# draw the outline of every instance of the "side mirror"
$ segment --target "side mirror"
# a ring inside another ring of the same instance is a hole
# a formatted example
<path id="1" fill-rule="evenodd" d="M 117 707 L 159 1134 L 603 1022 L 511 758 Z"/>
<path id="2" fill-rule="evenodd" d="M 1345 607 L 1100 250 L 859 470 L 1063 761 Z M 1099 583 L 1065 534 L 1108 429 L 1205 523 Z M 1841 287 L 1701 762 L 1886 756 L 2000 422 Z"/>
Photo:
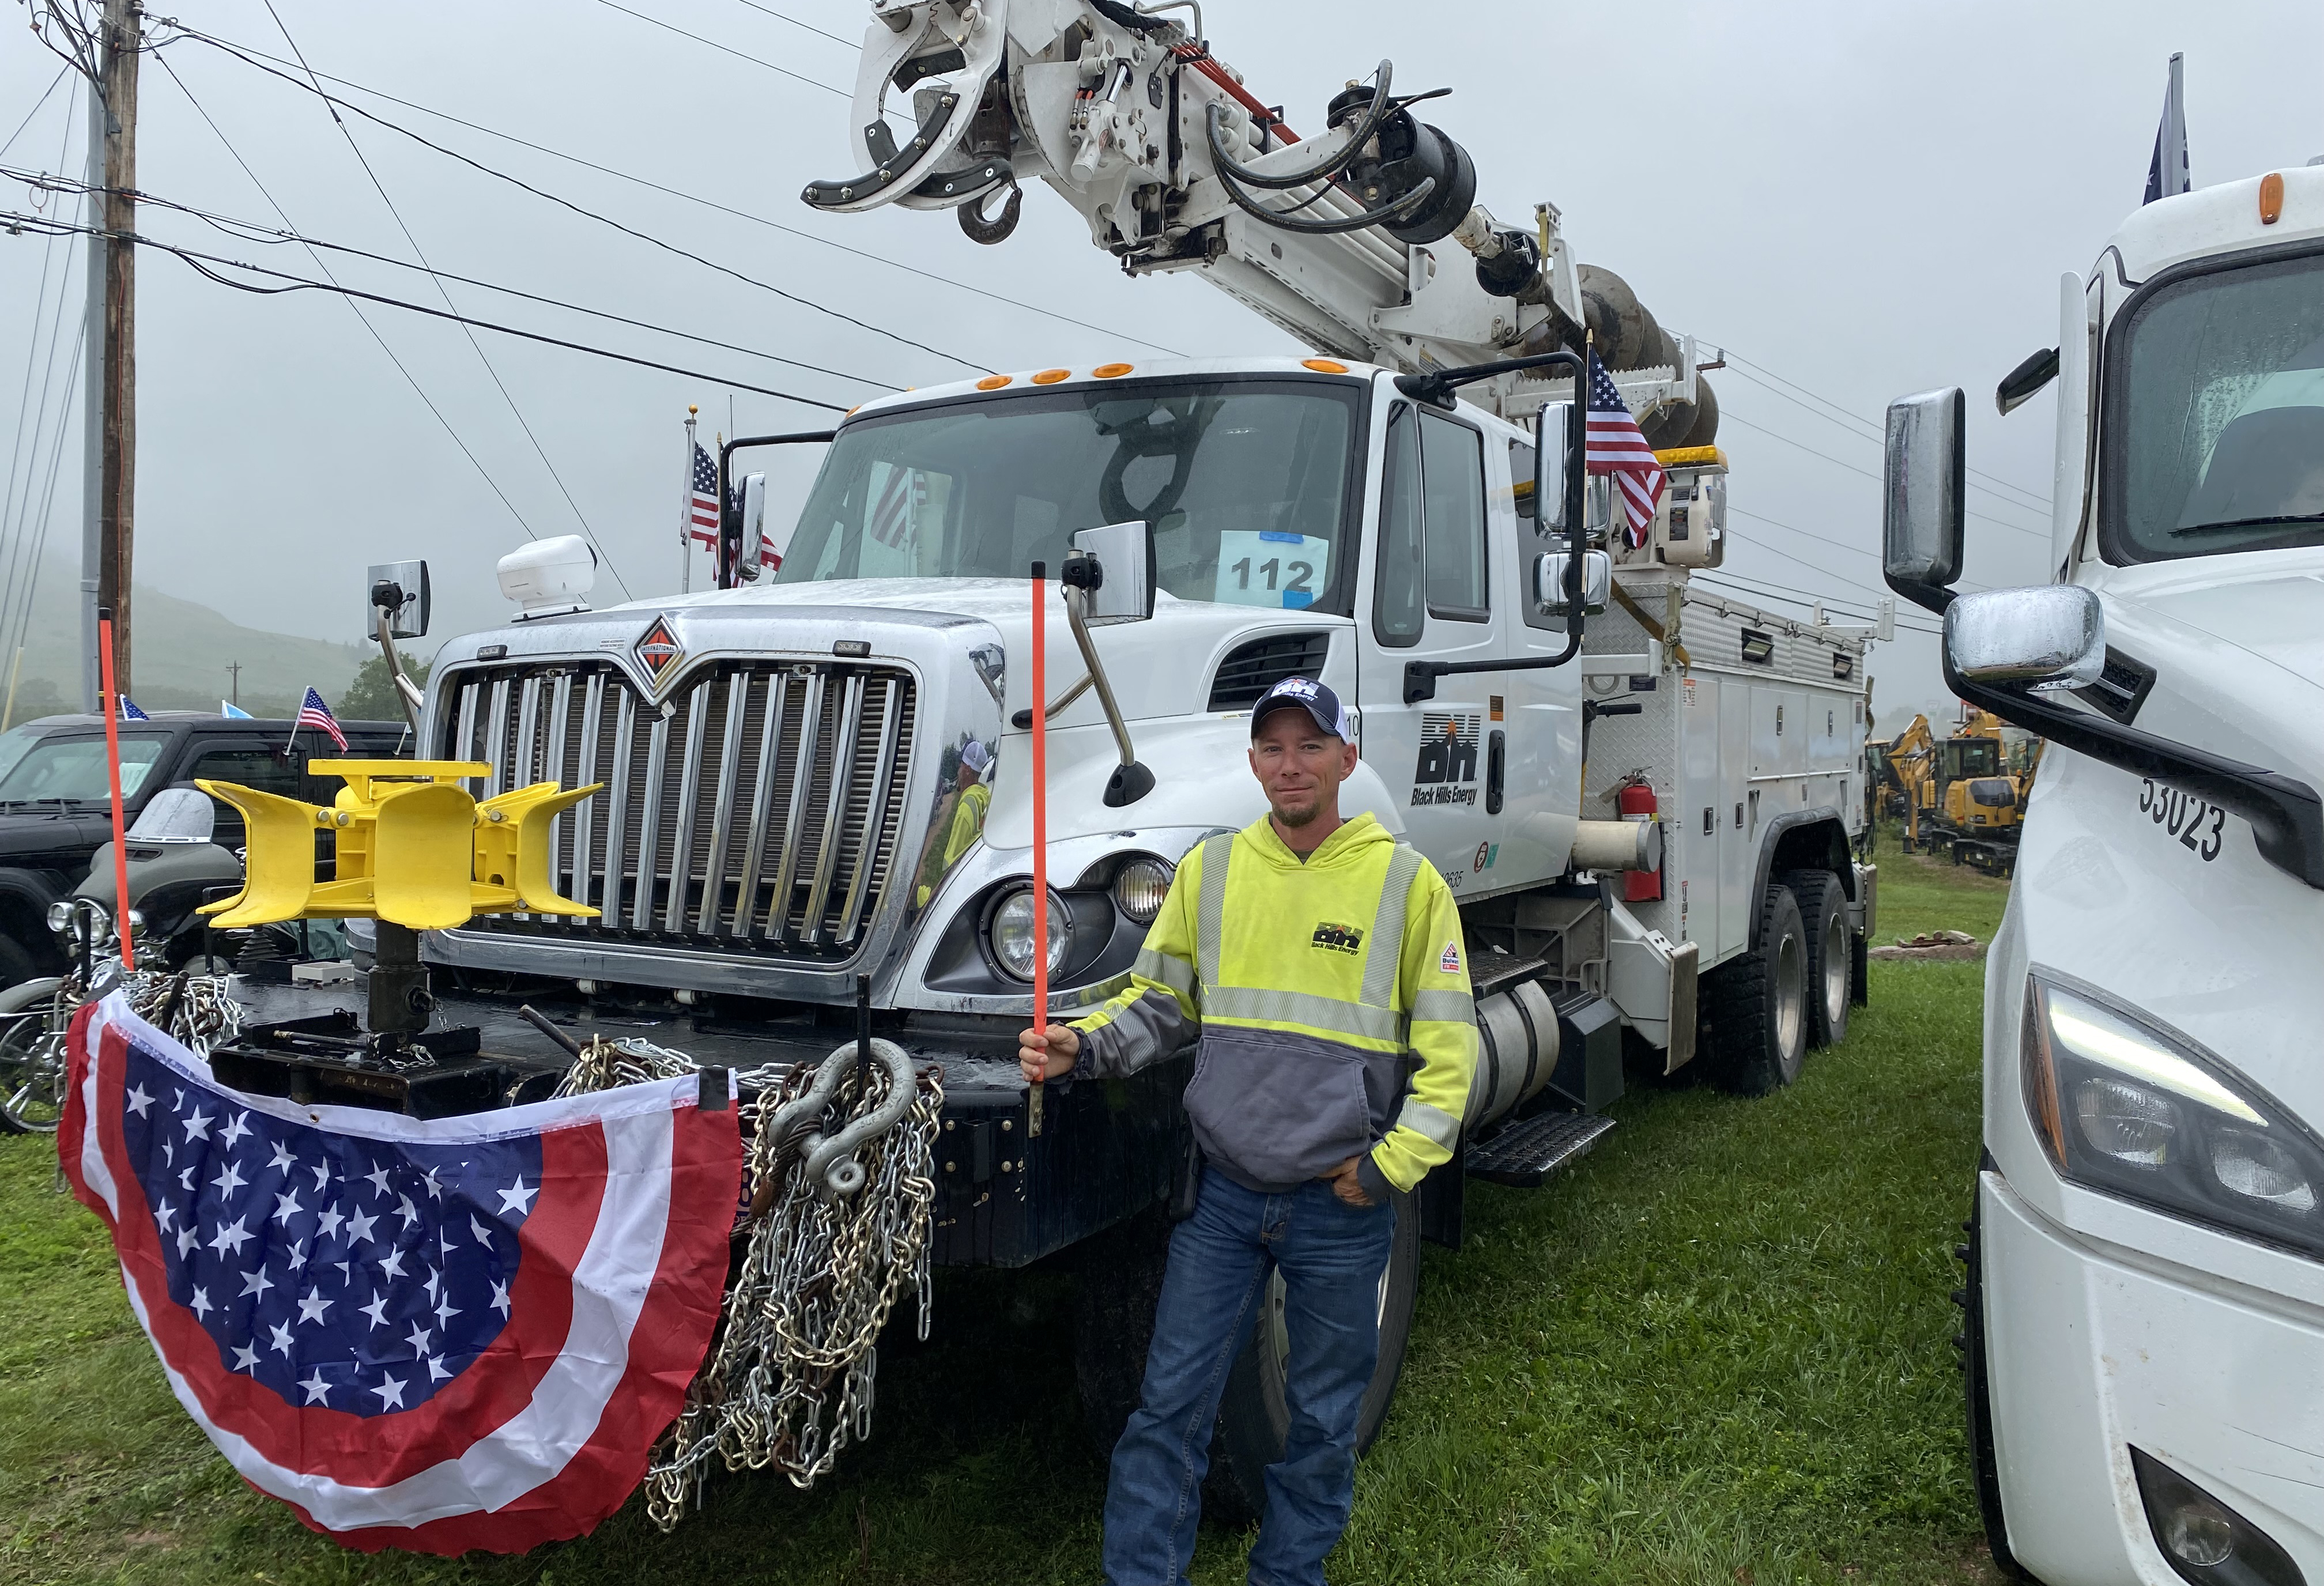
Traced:
<path id="1" fill-rule="evenodd" d="M 1570 615 L 1565 583 L 1569 556 L 1564 552 L 1538 553 L 1534 560 L 1535 599 L 1538 609 L 1544 615 Z M 1603 612 L 1609 600 L 1611 583 L 1611 558 L 1608 552 L 1592 550 L 1582 553 L 1582 595 L 1584 613 L 1593 614 Z"/>
<path id="2" fill-rule="evenodd" d="M 503 595 L 521 606 L 517 621 L 586 610 L 585 597 L 594 585 L 597 557 L 581 536 L 568 535 L 540 539 L 502 558 L 496 565 L 498 582 Z"/>
<path id="3" fill-rule="evenodd" d="M 1943 593 L 1960 576 L 1965 528 L 1965 395 L 1959 387 L 1898 399 L 1887 410 L 1884 512 L 1884 572 L 1892 589 L 1928 609 L 1942 612 L 1950 596 Z"/>
<path id="4" fill-rule="evenodd" d="M 1572 402 L 1545 403 L 1537 414 L 1535 440 L 1536 473 L 1533 486 L 1536 529 L 1543 533 L 1569 531 L 1577 516 L 1588 517 L 1587 507 L 1576 508 L 1584 494 L 1584 418 Z"/>
<path id="5" fill-rule="evenodd" d="M 2106 650 L 2104 612 L 2098 595 L 2086 587 L 2061 585 L 1997 590 L 1960 595 L 1944 611 L 1943 639 L 1950 665 L 1965 679 L 1987 686 L 2028 686 L 2036 690 L 2073 689 L 2096 684 L 2103 672 Z"/>
<path id="6" fill-rule="evenodd" d="M 1077 530 L 1070 538 L 1070 544 L 1082 557 L 1069 559 L 1064 571 L 1065 582 L 1084 589 L 1088 626 L 1149 620 L 1153 614 L 1157 581 L 1155 548 L 1149 526 L 1144 520 Z"/>
<path id="7" fill-rule="evenodd" d="M 423 560 L 373 565 L 367 569 L 366 583 L 369 608 L 364 627 L 366 640 L 375 635 L 378 613 L 388 613 L 390 639 L 407 639 L 425 636 L 429 625 L 430 595 L 428 564 Z"/>
<path id="8" fill-rule="evenodd" d="M 747 475 L 742 483 L 739 558 L 739 570 L 743 580 L 754 580 L 760 576 L 764 546 L 763 532 L 767 482 L 763 472 Z"/>

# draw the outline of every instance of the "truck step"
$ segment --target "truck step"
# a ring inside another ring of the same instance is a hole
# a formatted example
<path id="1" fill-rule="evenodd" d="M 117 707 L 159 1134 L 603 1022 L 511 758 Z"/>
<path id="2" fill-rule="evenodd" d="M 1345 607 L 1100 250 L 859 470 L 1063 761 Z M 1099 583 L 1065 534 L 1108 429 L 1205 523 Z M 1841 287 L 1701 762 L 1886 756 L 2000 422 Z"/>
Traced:
<path id="1" fill-rule="evenodd" d="M 1552 1111 L 1514 1122 L 1469 1148 L 1466 1170 L 1472 1176 L 1515 1187 L 1539 1188 L 1554 1172 L 1586 1153 L 1616 1125 L 1612 1118 L 1579 1112 Z"/>

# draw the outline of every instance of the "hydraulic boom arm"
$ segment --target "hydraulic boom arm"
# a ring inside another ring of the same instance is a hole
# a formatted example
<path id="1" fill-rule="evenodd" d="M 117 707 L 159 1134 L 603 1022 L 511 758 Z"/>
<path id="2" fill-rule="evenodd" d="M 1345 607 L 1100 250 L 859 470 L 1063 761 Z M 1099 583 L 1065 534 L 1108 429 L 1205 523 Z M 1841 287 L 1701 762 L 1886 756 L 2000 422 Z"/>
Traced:
<path id="1" fill-rule="evenodd" d="M 1136 6 L 1120 0 L 874 0 L 852 107 L 853 143 L 861 174 L 809 184 L 803 197 L 814 207 L 851 213 L 889 204 L 954 211 L 975 241 L 998 244 L 1015 229 L 1024 181 L 1038 176 L 1083 215 L 1093 241 L 1132 274 L 1190 269 L 1317 351 L 1417 373 L 1593 344 L 1655 447 L 1711 445 L 1717 405 L 1696 371 L 1692 340 L 1670 336 L 1613 272 L 1575 263 L 1554 205 L 1539 202 L 1528 224 L 1505 225 L 1476 200 L 1477 170 L 1469 152 L 1413 110 L 1450 89 L 1397 93 L 1388 60 L 1333 98 L 1313 134 L 1303 139 L 1208 48 L 1194 0 Z M 1522 373 L 1469 388 L 1471 400 L 1519 418 L 1565 385 Z"/>

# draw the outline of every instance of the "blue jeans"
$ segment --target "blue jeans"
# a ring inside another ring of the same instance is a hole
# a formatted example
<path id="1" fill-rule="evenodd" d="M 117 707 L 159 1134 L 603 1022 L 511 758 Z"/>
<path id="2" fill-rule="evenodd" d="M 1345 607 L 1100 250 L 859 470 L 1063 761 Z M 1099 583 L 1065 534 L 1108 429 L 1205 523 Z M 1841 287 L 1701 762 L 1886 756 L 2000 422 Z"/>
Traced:
<path id="1" fill-rule="evenodd" d="M 1103 1530 L 1103 1563 L 1110 1586 L 1184 1586 L 1194 1554 L 1209 1448 L 1229 1370 L 1249 1334 L 1270 1270 L 1281 1269 L 1286 1288 L 1288 1435 L 1282 1460 L 1266 1470 L 1267 1505 L 1248 1566 L 1253 1586 L 1323 1586 L 1323 1560 L 1339 1540 L 1351 1512 L 1359 1414 L 1377 1360 L 1379 1287 L 1391 1250 L 1394 1213 L 1391 1206 L 1350 1207 L 1320 1178 L 1280 1195 L 1255 1194 L 1206 1166 L 1195 1211 L 1173 1234 L 1140 1400 L 1112 1456 Z"/>

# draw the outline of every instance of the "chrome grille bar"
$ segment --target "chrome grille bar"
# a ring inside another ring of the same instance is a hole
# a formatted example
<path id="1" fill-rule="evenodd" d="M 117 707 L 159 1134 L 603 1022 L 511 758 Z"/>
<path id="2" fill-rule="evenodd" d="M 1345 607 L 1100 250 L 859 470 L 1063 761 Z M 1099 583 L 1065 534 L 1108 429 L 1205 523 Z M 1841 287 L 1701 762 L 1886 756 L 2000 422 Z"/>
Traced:
<path id="1" fill-rule="evenodd" d="M 548 736 L 540 779 L 556 780 L 563 787 L 586 786 L 586 783 L 566 781 L 567 733 L 573 678 L 569 672 L 562 672 L 556 678 L 549 707 Z M 552 818 L 549 828 L 549 863 L 551 888 L 563 892 L 561 850 L 565 816 L 561 814 Z"/>
<path id="2" fill-rule="evenodd" d="M 538 733 L 542 678 L 530 676 L 521 684 L 517 734 L 509 762 L 509 779 L 503 792 L 529 786 L 537 779 L 534 772 L 536 742 Z"/>
<path id="3" fill-rule="evenodd" d="M 865 690 L 865 678 L 858 671 L 845 679 L 841 724 L 835 741 L 831 777 L 811 887 L 803 921 L 802 940 L 812 946 L 822 936 L 822 918 L 830 891 L 839 833 L 846 807 Z"/>
<path id="4" fill-rule="evenodd" d="M 482 685 L 478 683 L 469 683 L 461 687 L 455 741 L 450 758 L 466 762 L 472 762 L 475 757 L 474 749 L 476 722 L 477 696 Z"/>
<path id="5" fill-rule="evenodd" d="M 729 934 L 746 937 L 752 929 L 769 827 L 774 808 L 776 774 L 790 692 L 790 678 L 779 672 L 770 678 L 763 716 L 752 805 L 735 902 L 729 919 Z"/>
<path id="6" fill-rule="evenodd" d="M 584 799 L 572 812 L 571 886 L 567 895 L 585 905 L 589 905 L 593 890 L 592 843 L 595 811 L 603 796 Z M 605 679 L 605 673 L 595 670 L 589 675 L 582 723 L 578 760 L 574 786 L 586 787 L 596 781 L 598 750 Z"/>
<path id="7" fill-rule="evenodd" d="M 704 745 L 715 679 L 707 675 L 691 691 L 677 806 L 670 870 L 670 884 L 663 909 L 663 927 L 675 932 L 683 927 L 687 912 L 687 890 L 691 876 Z"/>
<path id="8" fill-rule="evenodd" d="M 713 825 L 705 862 L 703 889 L 696 921 L 696 930 L 705 935 L 714 931 L 721 900 L 739 776 L 741 752 L 752 680 L 752 673 L 737 671 L 727 678 L 718 782 L 713 807 Z"/>
<path id="9" fill-rule="evenodd" d="M 893 797 L 891 782 L 900 733 L 902 687 L 899 680 L 891 677 L 881 683 L 881 736 L 862 837 L 834 942 L 842 945 L 853 942 L 860 927 L 868 879 L 872 873 L 880 835 L 881 817 Z"/>
<path id="10" fill-rule="evenodd" d="M 505 790 L 504 775 L 507 762 L 508 717 L 510 683 L 508 678 L 503 678 L 494 681 L 492 687 L 485 726 L 486 735 L 484 758 L 492 769 L 486 779 L 485 797 L 495 797 Z"/>
<path id="11" fill-rule="evenodd" d="M 635 872 L 636 891 L 632 903 L 631 924 L 635 928 L 646 928 L 652 920 L 654 887 L 659 871 L 659 827 L 672 715 L 660 711 L 653 714 L 643 786 L 642 807 L 639 821 L 639 852 Z"/>
<path id="12" fill-rule="evenodd" d="M 821 735 L 821 723 L 826 687 L 826 676 L 819 670 L 808 682 L 796 744 L 794 775 L 773 895 L 764 933 L 778 943 L 788 935 L 801 831 L 811 792 Z"/>
<path id="13" fill-rule="evenodd" d="M 600 906 L 604 918 L 608 922 L 618 921 L 622 906 L 625 862 L 626 830 L 630 802 L 636 704 L 636 696 L 625 687 L 621 689 L 613 751 L 608 770 L 612 797 L 604 860 L 604 891 Z"/>

